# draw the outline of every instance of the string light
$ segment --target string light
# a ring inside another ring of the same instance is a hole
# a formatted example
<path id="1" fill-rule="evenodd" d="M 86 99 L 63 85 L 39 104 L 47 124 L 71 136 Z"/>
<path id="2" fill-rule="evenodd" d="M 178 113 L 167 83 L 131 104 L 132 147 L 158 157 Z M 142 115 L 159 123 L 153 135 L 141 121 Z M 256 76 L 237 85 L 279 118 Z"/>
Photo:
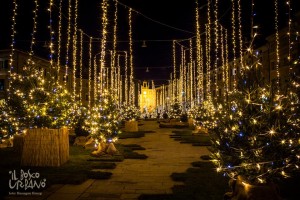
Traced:
<path id="1" fill-rule="evenodd" d="M 33 12 L 34 14 L 33 20 L 33 24 L 32 37 L 30 48 L 29 57 L 27 61 L 28 64 L 31 65 L 29 64 L 34 64 L 33 60 L 32 62 L 32 57 L 34 54 L 33 46 L 35 45 L 35 36 L 37 29 L 37 20 L 39 7 L 38 0 L 35 0 L 35 8 Z"/>
<path id="2" fill-rule="evenodd" d="M 176 40 L 173 40 L 173 62 L 174 70 L 173 74 L 174 78 L 173 80 L 175 83 L 175 84 L 173 84 L 174 86 L 173 91 L 174 95 L 173 93 L 173 97 L 172 101 L 174 102 L 177 97 L 176 92 L 177 89 L 176 86 Z"/>
<path id="3" fill-rule="evenodd" d="M 197 51 L 196 55 L 197 63 L 197 87 L 196 91 L 200 91 L 195 93 L 198 95 L 196 96 L 200 101 L 201 103 L 203 100 L 203 64 L 201 48 L 201 41 L 200 28 L 199 13 L 199 8 L 198 0 L 196 2 L 196 47 Z M 192 64 L 192 60 L 191 58 L 191 62 Z M 200 99 L 199 98 L 200 96 Z"/>
<path id="4" fill-rule="evenodd" d="M 84 31 L 80 30 L 80 62 L 79 60 L 80 64 L 79 63 L 80 70 L 79 68 L 80 76 L 80 84 L 79 99 L 80 105 L 82 105 L 82 95 L 83 79 L 82 69 L 83 67 L 83 32 Z"/>
<path id="5" fill-rule="evenodd" d="M 89 46 L 89 65 L 88 80 L 88 110 L 91 111 L 91 90 L 92 74 L 92 43 L 93 39 L 94 38 L 90 37 Z"/>
<path id="6" fill-rule="evenodd" d="M 275 2 L 275 30 L 276 46 L 276 69 L 277 81 L 276 81 L 278 89 L 277 87 L 277 94 L 281 93 L 280 92 L 280 75 L 279 68 L 280 62 L 279 45 L 280 41 L 279 43 L 279 35 L 278 18 L 278 0 L 274 0 Z"/>
<path id="7" fill-rule="evenodd" d="M 291 57 L 291 51 L 292 47 L 291 38 L 291 28 L 292 24 L 291 13 L 291 1 L 289 0 L 287 0 L 286 3 L 288 11 L 288 34 L 287 32 L 288 40 L 288 59 L 287 57 L 288 61 L 289 69 L 290 73 L 292 71 L 291 62 L 292 58 Z"/>
<path id="8" fill-rule="evenodd" d="M 15 38 L 16 32 L 15 28 L 16 24 L 17 8 L 18 8 L 17 0 L 13 0 L 13 14 L 12 19 L 11 32 L 11 50 L 9 62 L 9 79 L 8 84 L 9 82 L 8 89 L 8 99 L 10 99 L 11 95 L 11 85 L 12 73 L 14 69 L 13 65 L 14 59 L 14 54 L 15 48 L 14 50 L 15 42 Z"/>
<path id="9" fill-rule="evenodd" d="M 101 8 L 102 8 L 102 36 L 101 45 L 100 62 L 100 72 L 99 77 L 100 75 L 100 81 L 99 92 L 101 93 L 103 89 L 103 70 L 105 67 L 105 61 L 107 36 L 107 30 L 108 20 L 107 16 L 108 12 L 108 8 L 109 4 L 108 5 L 108 0 L 103 0 Z"/>
<path id="10" fill-rule="evenodd" d="M 124 81 L 125 89 L 125 105 L 128 105 L 128 59 L 127 61 L 128 57 L 126 50 L 125 52 L 125 81 L 124 79 L 125 83 Z"/>
<path id="11" fill-rule="evenodd" d="M 221 32 L 220 37 L 221 49 L 221 53 L 222 69 L 222 83 L 225 87 L 224 88 L 223 86 L 224 90 L 223 94 L 224 100 L 226 103 L 226 86 L 227 88 L 226 84 L 225 79 L 226 81 L 226 65 L 225 58 L 224 41 L 224 31 L 223 31 L 224 29 L 221 25 L 220 28 L 220 34 Z"/>
<path id="12" fill-rule="evenodd" d="M 235 5 L 234 1 L 236 0 L 231 0 L 232 4 L 232 41 L 233 49 L 232 47 L 233 61 L 233 69 L 231 69 L 233 73 L 233 90 L 236 91 L 236 72 L 237 74 L 236 65 L 236 41 L 235 36 L 236 38 L 235 23 L 236 25 L 235 18 Z"/>
<path id="13" fill-rule="evenodd" d="M 206 65 L 207 69 L 206 83 L 207 97 L 208 101 L 211 101 L 210 81 L 211 75 L 210 76 L 211 58 L 210 54 L 211 46 L 211 31 L 210 27 L 211 23 L 210 8 L 211 4 L 211 0 L 208 0 L 207 7 L 207 14 L 208 24 L 206 26 Z"/>
<path id="14" fill-rule="evenodd" d="M 52 26 L 52 12 L 53 0 L 50 0 L 49 5 L 49 9 L 48 7 L 50 21 L 49 22 L 50 39 L 49 50 L 50 48 L 50 53 L 49 58 L 50 56 L 50 63 L 52 69 L 53 66 L 53 62 L 54 50 L 54 46 L 53 42 L 54 38 L 54 32 Z"/>
<path id="15" fill-rule="evenodd" d="M 214 30 L 215 34 L 215 59 L 214 68 L 215 66 L 214 72 L 215 70 L 214 77 L 214 87 L 216 92 L 214 98 L 215 96 L 215 101 L 217 101 L 219 92 L 218 85 L 218 70 L 219 52 L 219 41 L 218 26 L 218 0 L 215 0 L 215 7 L 214 11 L 215 19 L 215 24 L 214 22 L 215 28 Z"/>
<path id="16" fill-rule="evenodd" d="M 191 108 L 193 107 L 193 101 L 194 103 L 193 94 L 193 90 L 194 92 L 195 88 L 193 88 L 193 44 L 192 39 L 189 40 L 190 48 L 190 60 L 189 75 L 190 84 L 189 88 L 190 87 L 188 91 L 189 91 Z"/>
<path id="17" fill-rule="evenodd" d="M 61 63 L 61 51 L 62 35 L 62 0 L 60 0 L 59 3 L 59 14 L 58 31 L 58 40 L 57 57 L 57 84 L 59 84 L 60 71 Z"/>
<path id="18" fill-rule="evenodd" d="M 77 32 L 77 26 L 78 10 L 78 0 L 75 0 L 74 21 L 74 25 L 73 42 L 73 74 L 73 95 L 75 102 L 76 100 L 76 79 L 77 63 L 77 39 L 78 41 Z"/>
<path id="19" fill-rule="evenodd" d="M 117 40 L 117 28 L 118 22 L 117 24 L 118 20 L 118 5 L 117 1 L 115 1 L 115 5 L 114 20 L 113 37 L 113 51 L 112 66 L 114 70 L 115 76 L 115 85 L 114 87 L 112 83 L 112 87 L 117 88 L 118 80 L 117 82 L 116 66 L 115 62 L 116 60 L 116 56 Z M 113 78 L 113 75 L 112 76 Z"/>
<path id="20" fill-rule="evenodd" d="M 69 72 L 69 56 L 70 50 L 71 34 L 71 25 L 72 9 L 72 5 L 71 0 L 69 0 L 68 3 L 68 24 L 67 35 L 66 52 L 65 69 L 64 85 L 67 86 L 67 81 L 69 73 L 68 70 Z"/>
<path id="21" fill-rule="evenodd" d="M 225 77 L 226 93 L 226 100 L 228 95 L 228 94 L 230 90 L 229 75 L 230 75 L 229 70 L 230 70 L 229 67 L 229 63 L 228 48 L 228 36 L 227 29 L 225 29 Z"/>
<path id="22" fill-rule="evenodd" d="M 129 90 L 130 96 L 130 102 L 129 100 L 130 105 L 134 105 L 134 86 L 133 77 L 134 79 L 133 70 L 133 52 L 132 45 L 133 47 L 132 36 L 132 10 L 130 7 L 129 12 L 128 18 L 129 20 L 129 55 L 130 73 L 130 86 Z"/>
<path id="23" fill-rule="evenodd" d="M 94 58 L 94 75 L 93 79 L 94 83 L 94 96 L 93 94 L 94 98 L 94 105 L 97 99 L 97 94 L 98 90 L 97 85 L 97 71 L 98 67 L 97 64 L 97 60 L 96 58 L 99 53 L 95 55 Z"/>
<path id="24" fill-rule="evenodd" d="M 238 27 L 239 43 L 240 63 L 241 69 L 241 73 L 243 73 L 244 66 L 243 55 L 243 49 L 242 32 L 242 27 L 241 12 L 242 12 L 241 7 L 241 0 L 239 0 L 237 1 L 238 7 Z"/>

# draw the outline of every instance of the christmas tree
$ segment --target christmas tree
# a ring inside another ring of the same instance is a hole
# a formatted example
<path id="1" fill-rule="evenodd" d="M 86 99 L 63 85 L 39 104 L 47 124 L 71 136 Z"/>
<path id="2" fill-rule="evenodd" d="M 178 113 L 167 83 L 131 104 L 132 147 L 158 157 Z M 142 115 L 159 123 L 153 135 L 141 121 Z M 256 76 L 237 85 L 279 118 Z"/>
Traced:
<path id="1" fill-rule="evenodd" d="M 253 184 L 270 182 L 277 178 L 284 177 L 288 177 L 290 173 L 299 168 L 300 149 L 299 146 L 300 137 L 299 116 L 300 106 L 299 97 L 297 94 L 296 84 L 292 84 L 290 89 L 284 94 L 278 93 L 274 86 L 266 86 L 260 74 L 259 65 L 257 64 L 247 68 L 239 79 L 236 92 L 229 95 L 228 102 L 223 108 L 224 112 L 217 114 L 219 119 L 218 126 L 211 130 L 213 146 L 213 161 L 217 167 L 217 172 L 222 172 L 231 178 L 235 179 L 239 176 L 243 176 L 244 182 Z"/>
<path id="2" fill-rule="evenodd" d="M 93 152 L 94 155 L 99 155 L 106 152 L 109 144 L 114 145 L 112 144 L 118 140 L 118 134 L 121 134 L 120 127 L 120 116 L 116 101 L 111 93 L 105 90 L 100 96 L 96 105 L 92 108 L 90 116 L 86 119 L 84 124 L 84 128 L 89 131 L 91 137 L 95 140 L 98 147 L 97 151 Z"/>
<path id="3" fill-rule="evenodd" d="M 5 100 L 1 100 L 0 103 L 0 139 L 4 138 L 8 138 L 8 137 L 13 135 L 14 134 L 18 131 L 18 122 L 15 118 L 11 117 L 8 116 L 9 112 L 7 104 Z"/>
<path id="4" fill-rule="evenodd" d="M 136 120 L 140 117 L 140 113 L 139 109 L 138 109 L 133 105 L 128 106 L 124 105 L 123 107 L 122 105 L 121 114 L 121 118 L 126 121 Z"/>
<path id="5" fill-rule="evenodd" d="M 215 113 L 216 112 L 213 103 L 210 101 L 203 101 L 199 106 L 195 106 L 190 112 L 190 115 L 194 120 L 195 125 L 199 127 L 203 127 L 207 129 L 211 129 L 215 127 L 216 126 Z"/>
<path id="6" fill-rule="evenodd" d="M 173 119 L 179 119 L 182 113 L 182 108 L 178 100 L 176 99 L 174 103 L 171 106 L 169 113 L 170 118 Z"/>
<path id="7" fill-rule="evenodd" d="M 22 74 L 12 74 L 10 84 L 11 87 L 8 100 L 9 117 L 13 118 L 18 120 L 18 125 L 20 129 L 33 128 L 59 128 L 63 126 L 70 126 L 74 118 L 76 105 L 72 100 L 73 99 L 69 93 L 53 79 L 53 77 L 49 75 L 44 76 L 43 70 L 39 71 L 35 65 L 25 66 Z"/>

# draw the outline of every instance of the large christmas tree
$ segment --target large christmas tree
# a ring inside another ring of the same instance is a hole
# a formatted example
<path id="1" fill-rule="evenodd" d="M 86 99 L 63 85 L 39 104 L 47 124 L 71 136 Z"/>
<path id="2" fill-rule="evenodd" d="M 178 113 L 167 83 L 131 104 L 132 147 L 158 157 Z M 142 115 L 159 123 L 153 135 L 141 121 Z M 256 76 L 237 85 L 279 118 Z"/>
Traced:
<path id="1" fill-rule="evenodd" d="M 37 66 L 33 65 L 25 66 L 22 74 L 12 74 L 10 84 L 9 98 L 7 103 L 9 112 L 8 117 L 18 120 L 18 125 L 20 129 L 33 128 L 59 128 L 63 126 L 70 126 L 75 115 L 76 105 L 72 100 L 73 99 L 66 89 L 60 86 L 54 78 L 42 70 L 40 71 Z"/>
<path id="2" fill-rule="evenodd" d="M 85 120 L 84 128 L 89 131 L 92 138 L 96 141 L 98 148 L 93 154 L 97 155 L 102 153 L 106 153 L 107 147 L 110 143 L 112 147 L 112 144 L 117 141 L 119 133 L 120 135 L 120 114 L 117 106 L 117 102 L 114 98 L 112 94 L 106 90 L 104 90 L 100 97 L 97 101 L 94 107 L 92 108 L 90 116 Z"/>
<path id="3" fill-rule="evenodd" d="M 236 179 L 239 175 L 243 176 L 245 183 L 265 183 L 271 181 L 279 177 L 287 177 L 292 172 L 299 169 L 300 148 L 299 144 L 300 140 L 299 116 L 300 110 L 299 97 L 297 94 L 296 83 L 291 84 L 290 89 L 283 94 L 279 93 L 276 87 L 266 85 L 260 75 L 259 65 L 254 65 L 244 71 L 243 75 L 239 79 L 237 90 L 229 95 L 228 103 L 223 107 L 224 112 L 217 114 L 219 119 L 218 126 L 211 131 L 213 146 L 213 162 L 216 164 L 218 172 L 223 172 L 231 178 Z"/>

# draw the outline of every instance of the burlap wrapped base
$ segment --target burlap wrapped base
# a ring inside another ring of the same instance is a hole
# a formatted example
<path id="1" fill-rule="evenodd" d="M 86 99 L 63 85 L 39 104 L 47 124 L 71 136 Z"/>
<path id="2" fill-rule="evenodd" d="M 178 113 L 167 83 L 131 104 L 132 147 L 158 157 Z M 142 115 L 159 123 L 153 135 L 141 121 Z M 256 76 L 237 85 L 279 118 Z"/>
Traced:
<path id="1" fill-rule="evenodd" d="M 130 121 L 126 121 L 125 124 L 125 132 L 138 132 L 138 121 L 134 121 L 132 120 Z"/>
<path id="2" fill-rule="evenodd" d="M 237 180 L 230 180 L 230 184 L 232 188 L 233 192 L 229 192 L 224 195 L 224 200 L 282 200 L 282 199 L 279 195 L 278 188 L 274 183 L 266 184 L 254 185 L 246 184 L 241 176 L 238 176 Z"/>

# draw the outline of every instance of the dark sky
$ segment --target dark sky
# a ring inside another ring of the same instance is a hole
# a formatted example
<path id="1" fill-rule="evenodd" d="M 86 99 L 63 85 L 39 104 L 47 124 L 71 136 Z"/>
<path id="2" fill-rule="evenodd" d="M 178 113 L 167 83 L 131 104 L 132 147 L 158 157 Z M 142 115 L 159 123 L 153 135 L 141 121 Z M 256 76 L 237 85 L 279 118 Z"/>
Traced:
<path id="1" fill-rule="evenodd" d="M 195 36 L 195 0 L 181 0 L 177 1 L 171 0 L 120 0 L 120 3 L 127 5 L 137 11 L 132 13 L 133 27 L 133 43 L 135 75 L 136 79 L 143 80 L 155 80 L 156 84 L 166 82 L 172 69 L 172 40 L 177 39 L 185 39 Z M 84 32 L 93 37 L 101 37 L 101 0 L 79 0 L 78 21 L 78 28 L 84 29 Z M 30 35 L 32 28 L 32 13 L 34 0 L 16 0 L 19 4 L 19 14 L 17 20 L 17 24 L 16 47 L 21 49 L 28 50 L 30 39 Z M 259 32 L 260 36 L 257 42 L 258 44 L 263 43 L 263 38 L 268 35 L 274 32 L 274 0 L 254 0 L 255 4 L 255 24 L 260 26 Z M 11 32 L 12 0 L 0 0 L 0 49 L 9 47 L 11 40 L 10 36 Z M 46 13 L 48 0 L 40 0 L 40 6 L 36 49 L 40 54 L 46 54 L 48 50 L 41 48 L 46 40 L 50 37 L 47 28 L 49 21 Z M 118 39 L 119 40 L 118 47 L 119 50 L 128 50 L 128 7 L 120 4 L 118 6 L 119 13 Z M 220 4 L 219 9 L 219 20 L 224 27 L 230 28 L 231 10 L 231 0 L 219 0 Z M 251 19 L 250 11 L 251 5 L 251 0 L 241 0 L 242 4 L 242 15 L 244 39 L 249 39 L 250 33 L 249 27 Z M 200 17 L 202 25 L 202 33 L 206 19 L 206 0 L 199 0 L 200 12 Z M 280 0 L 280 27 L 287 23 L 286 13 L 287 9 L 284 1 Z M 112 33 L 114 5 L 114 0 L 109 0 L 110 4 L 109 11 L 109 31 Z M 293 13 L 300 8 L 299 0 L 292 0 Z M 53 7 L 54 23 L 54 27 L 57 22 L 58 7 Z M 147 48 L 141 47 L 144 39 L 146 42 Z M 94 41 L 94 47 L 99 47 L 100 43 Z M 67 10 L 64 6 L 63 13 L 67 16 Z M 109 34 L 108 40 L 112 41 L 112 34 Z M 150 21 L 145 16 L 146 16 L 158 22 Z M 56 6 L 59 0 L 53 0 Z M 145 72 L 148 66 L 149 72 Z M 65 5 L 68 1 L 63 0 Z M 171 26 L 175 28 L 167 27 Z"/>

